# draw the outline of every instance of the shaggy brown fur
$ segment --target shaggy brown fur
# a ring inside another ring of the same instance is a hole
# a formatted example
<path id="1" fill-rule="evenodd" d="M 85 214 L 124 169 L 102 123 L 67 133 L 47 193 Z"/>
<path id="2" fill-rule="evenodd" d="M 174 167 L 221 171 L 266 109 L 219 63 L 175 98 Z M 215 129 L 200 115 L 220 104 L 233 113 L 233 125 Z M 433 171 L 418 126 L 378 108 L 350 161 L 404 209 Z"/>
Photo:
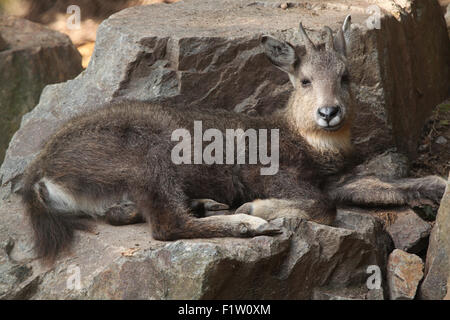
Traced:
<path id="1" fill-rule="evenodd" d="M 355 109 L 348 81 L 343 33 L 347 28 L 346 23 L 334 41 L 330 34 L 325 50 L 317 50 L 301 27 L 308 54 L 300 59 L 291 45 L 268 37 L 262 37 L 262 44 L 270 60 L 278 67 L 288 73 L 296 89 L 287 107 L 276 115 L 264 117 L 252 117 L 223 110 L 180 110 L 147 103 L 129 101 L 106 106 L 100 110 L 74 118 L 53 135 L 40 154 L 25 171 L 23 199 L 34 229 L 36 250 L 40 257 L 51 260 L 70 245 L 75 231 L 88 229 L 86 216 L 103 216 L 112 224 L 127 224 L 141 221 L 143 217 L 149 222 L 154 238 L 162 240 L 207 237 L 243 237 L 278 234 L 281 230 L 266 221 L 281 216 L 297 216 L 321 223 L 331 224 L 335 216 L 335 200 L 360 204 L 401 205 L 424 199 L 438 200 L 443 193 L 442 182 L 436 178 L 385 183 L 369 178 L 353 178 L 340 185 L 335 177 L 349 164 L 350 146 L 350 126 Z M 279 170 L 275 175 L 260 175 L 261 164 L 219 165 L 176 165 L 171 160 L 171 151 L 177 143 L 170 140 L 174 129 L 185 128 L 193 133 L 194 120 L 202 120 L 203 129 L 214 128 L 223 132 L 227 129 L 280 129 Z M 192 199 L 212 199 L 232 207 L 239 207 L 236 215 L 200 217 L 192 210 Z"/>
<path id="2" fill-rule="evenodd" d="M 44 257 L 53 257 L 64 248 L 72 237 L 72 229 L 85 229 L 84 219 L 77 219 L 85 214 L 102 215 L 102 209 L 108 220 L 120 224 L 128 222 L 112 216 L 127 202 L 136 203 L 137 211 L 142 212 L 151 225 L 155 239 L 170 240 L 181 238 L 231 236 L 249 236 L 256 232 L 251 226 L 230 225 L 231 221 L 221 221 L 215 217 L 198 219 L 189 214 L 190 200 L 200 198 L 212 198 L 219 202 L 234 206 L 260 198 L 295 199 L 296 206 L 306 212 L 305 217 L 320 222 L 332 222 L 334 214 L 334 205 L 318 190 L 321 155 L 308 146 L 301 136 L 286 129 L 280 118 L 255 118 L 226 111 L 216 111 L 208 115 L 203 111 L 184 111 L 136 102 L 127 102 L 107 107 L 94 113 L 73 119 L 52 137 L 38 157 L 29 167 L 25 175 L 24 200 L 38 236 L 36 243 L 38 253 Z M 226 128 L 280 128 L 280 166 L 278 174 L 271 176 L 260 176 L 260 165 L 174 165 L 171 160 L 171 151 L 177 142 L 171 142 L 172 131 L 179 128 L 186 128 L 193 132 L 193 119 L 202 119 L 204 128 L 216 128 L 224 132 Z M 59 193 L 73 197 L 65 202 L 66 210 L 50 199 L 49 193 Z M 267 233 L 271 234 L 279 230 L 269 228 Z M 78 208 L 79 212 L 70 212 L 73 207 Z"/>

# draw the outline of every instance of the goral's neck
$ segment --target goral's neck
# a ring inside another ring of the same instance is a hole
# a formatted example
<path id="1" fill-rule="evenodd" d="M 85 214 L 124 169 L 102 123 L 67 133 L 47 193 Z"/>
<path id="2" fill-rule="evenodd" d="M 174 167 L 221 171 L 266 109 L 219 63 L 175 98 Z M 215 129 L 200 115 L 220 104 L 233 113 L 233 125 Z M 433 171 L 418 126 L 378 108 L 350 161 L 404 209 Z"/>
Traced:
<path id="1" fill-rule="evenodd" d="M 352 151 L 351 134 L 349 126 L 348 127 L 344 127 L 337 131 L 329 132 L 324 130 L 320 131 L 316 130 L 307 131 L 303 131 L 299 129 L 299 133 L 316 152 L 320 153 L 343 154 L 343 155 L 348 154 Z"/>

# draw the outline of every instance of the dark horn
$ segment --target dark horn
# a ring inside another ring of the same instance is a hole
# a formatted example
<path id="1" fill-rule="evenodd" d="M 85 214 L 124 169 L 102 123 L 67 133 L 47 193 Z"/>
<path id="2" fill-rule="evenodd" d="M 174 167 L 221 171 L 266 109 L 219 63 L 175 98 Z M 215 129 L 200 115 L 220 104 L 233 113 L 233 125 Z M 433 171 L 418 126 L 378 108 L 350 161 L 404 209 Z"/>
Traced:
<path id="1" fill-rule="evenodd" d="M 332 31 L 330 27 L 326 26 L 324 28 L 327 33 L 327 39 L 326 37 L 325 47 L 327 51 L 334 50 L 335 50 L 333 36 Z"/>
<path id="2" fill-rule="evenodd" d="M 304 44 L 307 52 L 315 51 L 317 50 L 314 44 L 308 36 L 301 22 L 299 28 L 300 29 L 300 33 L 303 39 Z"/>

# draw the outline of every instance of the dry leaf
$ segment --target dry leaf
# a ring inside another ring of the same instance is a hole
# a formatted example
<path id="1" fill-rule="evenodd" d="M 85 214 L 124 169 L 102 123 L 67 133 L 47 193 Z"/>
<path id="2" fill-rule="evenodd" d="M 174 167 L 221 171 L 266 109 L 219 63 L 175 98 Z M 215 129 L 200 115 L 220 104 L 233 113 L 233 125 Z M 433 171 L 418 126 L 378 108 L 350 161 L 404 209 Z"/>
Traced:
<path id="1" fill-rule="evenodd" d="M 139 251 L 139 248 L 130 248 L 126 250 L 120 253 L 122 254 L 120 255 L 128 257 L 133 256 L 135 252 Z"/>

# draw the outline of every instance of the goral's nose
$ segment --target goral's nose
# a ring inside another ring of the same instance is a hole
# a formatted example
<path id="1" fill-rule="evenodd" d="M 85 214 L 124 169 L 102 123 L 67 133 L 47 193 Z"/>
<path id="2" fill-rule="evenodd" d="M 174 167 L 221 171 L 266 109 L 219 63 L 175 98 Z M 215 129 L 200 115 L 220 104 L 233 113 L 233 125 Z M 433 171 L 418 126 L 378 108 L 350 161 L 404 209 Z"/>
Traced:
<path id="1" fill-rule="evenodd" d="M 322 107 L 318 109 L 318 113 L 319 117 L 323 119 L 328 122 L 338 115 L 340 113 L 341 109 L 339 106 L 332 106 L 330 107 Z"/>

